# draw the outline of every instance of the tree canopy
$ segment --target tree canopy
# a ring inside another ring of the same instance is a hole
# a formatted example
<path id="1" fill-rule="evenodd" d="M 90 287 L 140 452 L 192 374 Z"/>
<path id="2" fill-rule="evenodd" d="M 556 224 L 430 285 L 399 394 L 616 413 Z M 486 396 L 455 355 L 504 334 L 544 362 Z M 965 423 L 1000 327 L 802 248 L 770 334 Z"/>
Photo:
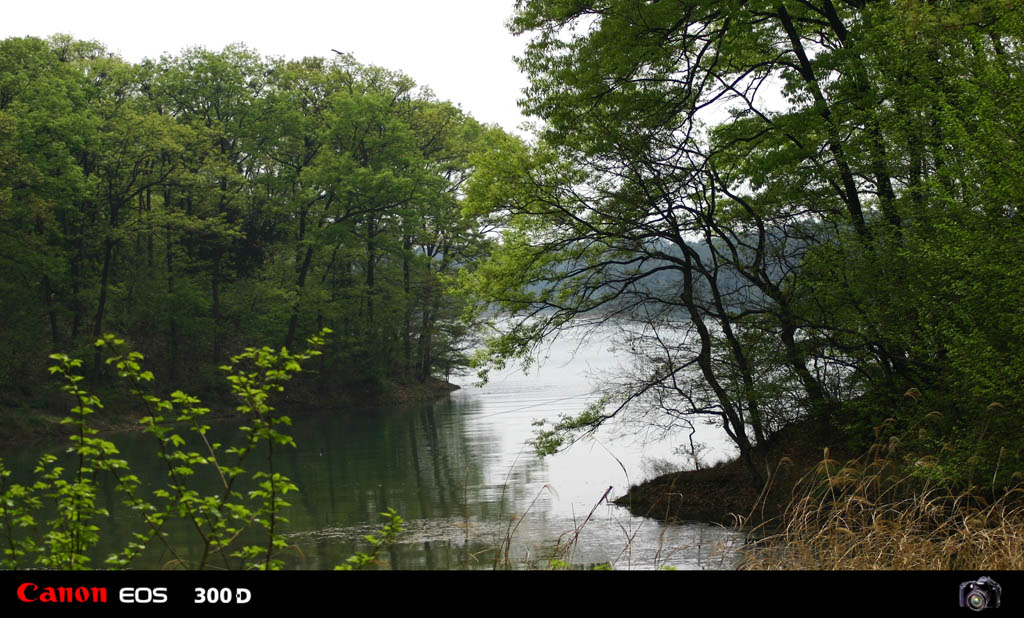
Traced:
<path id="1" fill-rule="evenodd" d="M 1022 312 L 1022 150 L 1022 8 L 1007 0 L 972 2 L 920 0 L 520 0 L 509 27 L 531 38 L 520 66 L 532 80 L 521 105 L 541 121 L 535 145 L 504 139 L 484 158 L 469 186 L 468 210 L 503 227 L 501 248 L 467 280 L 472 288 L 516 317 L 489 350 L 497 361 L 528 356 L 537 342 L 566 328 L 614 323 L 620 328 L 619 347 L 634 357 L 636 370 L 608 388 L 605 399 L 578 418 L 567 418 L 539 436 L 542 447 L 557 448 L 611 419 L 631 414 L 662 427 L 708 417 L 725 428 L 744 457 L 794 421 L 812 418 L 822 426 L 864 432 L 889 416 L 907 423 L 931 410 L 941 411 L 943 428 L 965 445 L 983 442 L 990 472 L 1002 447 L 1005 475 L 1022 469 L 1021 392 L 1024 352 Z M 963 474 L 970 448 L 950 469 Z"/>
<path id="2" fill-rule="evenodd" d="M 216 368 L 245 345 L 292 346 L 328 326 L 336 333 L 320 362 L 321 385 L 362 383 L 373 390 L 385 382 L 417 382 L 464 367 L 467 330 L 459 319 L 463 301 L 454 294 L 453 276 L 489 245 L 477 222 L 461 214 L 462 187 L 473 168 L 473 157 L 498 129 L 482 125 L 399 72 L 362 64 L 349 56 L 295 60 L 268 59 L 240 44 L 218 51 L 196 48 L 133 65 L 108 52 L 101 44 L 59 35 L 47 39 L 11 38 L 0 42 L 0 258 L 5 274 L 0 286 L 0 341 L 9 352 L 0 361 L 0 386 L 7 404 L 33 400 L 50 351 L 69 351 L 81 355 L 100 334 L 119 332 L 175 379 L 190 378 L 195 389 L 215 382 Z M 104 377 L 97 356 L 92 380 Z"/>

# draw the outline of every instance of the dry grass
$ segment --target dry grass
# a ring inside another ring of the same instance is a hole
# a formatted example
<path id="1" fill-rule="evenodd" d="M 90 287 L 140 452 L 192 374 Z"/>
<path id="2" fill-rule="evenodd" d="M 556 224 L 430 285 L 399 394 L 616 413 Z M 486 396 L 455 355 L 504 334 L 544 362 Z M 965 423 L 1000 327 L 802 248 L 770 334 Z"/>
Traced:
<path id="1" fill-rule="evenodd" d="M 899 441 L 891 439 L 887 443 L 874 445 L 866 455 L 842 465 L 829 457 L 828 449 L 822 462 L 795 487 L 794 498 L 780 520 L 760 527 L 761 539 L 747 546 L 738 568 L 752 570 L 758 569 L 957 570 L 1024 570 L 1024 487 L 1002 492 L 993 502 L 975 493 L 954 493 L 939 483 L 924 480 L 914 468 L 931 466 L 933 457 L 918 458 L 911 463 L 894 461 Z"/>

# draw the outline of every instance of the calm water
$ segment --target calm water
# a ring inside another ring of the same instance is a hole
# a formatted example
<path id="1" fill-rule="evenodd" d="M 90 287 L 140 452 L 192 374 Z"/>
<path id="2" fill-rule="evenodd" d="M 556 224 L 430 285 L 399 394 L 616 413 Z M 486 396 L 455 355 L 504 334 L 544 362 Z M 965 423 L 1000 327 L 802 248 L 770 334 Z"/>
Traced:
<path id="1" fill-rule="evenodd" d="M 581 411 L 594 397 L 592 384 L 616 365 L 603 340 L 590 343 L 565 338 L 550 349 L 548 360 L 528 374 L 513 370 L 494 375 L 484 388 L 472 386 L 473 379 L 462 379 L 463 389 L 434 404 L 406 409 L 348 410 L 296 419 L 291 432 L 299 447 L 276 450 L 275 467 L 302 488 L 299 494 L 290 494 L 287 530 L 291 549 L 283 557 L 292 568 L 329 569 L 356 551 L 369 549 L 362 536 L 373 533 L 381 521 L 378 513 L 391 506 L 405 519 L 405 532 L 383 561 L 395 569 L 542 568 L 553 558 L 579 565 L 611 562 L 615 569 L 652 569 L 667 565 L 687 569 L 729 568 L 731 547 L 741 542 L 739 535 L 716 526 L 697 523 L 667 525 L 651 519 L 631 516 L 627 510 L 601 500 L 607 489 L 610 500 L 653 473 L 651 462 L 662 460 L 683 461 L 671 452 L 686 436 L 660 441 L 636 431 L 625 437 L 608 432 L 574 446 L 567 452 L 539 460 L 527 443 L 535 431 L 533 421 Z M 97 549 L 97 564 L 137 527 L 138 517 L 126 510 L 115 492 L 107 489 L 101 498 L 114 515 L 101 535 L 112 542 Z M 165 479 L 162 463 L 152 455 L 152 439 L 141 434 L 114 438 L 142 479 Z M 197 548 L 188 546 L 194 533 L 183 525 L 169 528 L 169 540 L 186 560 L 198 559 Z M 709 444 L 708 459 L 725 458 L 730 452 L 718 430 L 704 427 L 697 438 Z M 137 567 L 158 568 L 173 565 L 171 555 L 154 549 Z M 30 468 L 38 453 L 16 455 L 16 466 Z"/>

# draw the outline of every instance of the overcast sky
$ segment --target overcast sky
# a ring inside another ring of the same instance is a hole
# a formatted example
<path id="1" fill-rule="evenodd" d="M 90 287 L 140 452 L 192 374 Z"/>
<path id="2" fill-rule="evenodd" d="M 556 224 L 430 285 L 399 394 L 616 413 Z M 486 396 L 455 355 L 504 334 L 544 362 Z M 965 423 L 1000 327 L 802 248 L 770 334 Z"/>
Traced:
<path id="1" fill-rule="evenodd" d="M 178 0 L 160 3 L 136 0 L 58 0 L 53 1 L 5 3 L 0 23 L 0 39 L 28 35 L 46 37 L 56 33 L 68 33 L 79 39 L 98 40 L 113 52 L 133 62 L 199 45 L 216 51 L 233 42 L 243 42 L 263 55 L 291 58 L 333 55 L 332 49 L 352 53 L 359 62 L 402 71 L 433 90 L 440 99 L 453 101 L 481 122 L 496 123 L 512 131 L 524 120 L 515 104 L 526 82 L 511 59 L 525 47 L 525 40 L 514 37 L 504 28 L 515 0 L 288 0 L 271 2 L 266 0 Z"/>

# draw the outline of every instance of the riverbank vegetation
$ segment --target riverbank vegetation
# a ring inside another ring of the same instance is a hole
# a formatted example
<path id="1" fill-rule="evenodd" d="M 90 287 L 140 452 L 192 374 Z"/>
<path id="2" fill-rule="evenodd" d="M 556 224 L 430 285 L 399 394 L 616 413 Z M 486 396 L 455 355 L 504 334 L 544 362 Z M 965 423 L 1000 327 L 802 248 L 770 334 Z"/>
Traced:
<path id="1" fill-rule="evenodd" d="M 1018 95 L 1024 81 L 1022 8 L 1014 2 L 847 1 L 662 2 L 528 0 L 518 3 L 510 27 L 531 38 L 520 64 L 531 80 L 523 108 L 542 120 L 536 144 L 500 140 L 468 184 L 469 207 L 502 226 L 503 241 L 490 260 L 466 278 L 469 286 L 517 317 L 489 349 L 492 359 L 529 358 L 537 343 L 569 328 L 616 324 L 620 333 L 615 351 L 632 358 L 632 367 L 605 385 L 605 397 L 583 414 L 549 425 L 537 438 L 541 451 L 557 450 L 613 419 L 676 431 L 692 422 L 716 423 L 732 438 L 755 492 L 770 480 L 759 454 L 797 423 L 857 451 L 871 445 L 873 428 L 887 422 L 906 430 L 934 411 L 935 431 L 906 437 L 915 449 L 951 447 L 928 474 L 963 491 L 1002 491 L 1024 472 L 1022 289 L 1022 152 L 1017 143 L 1024 121 Z"/>
<path id="2" fill-rule="evenodd" d="M 998 474 L 982 478 L 979 468 L 985 458 L 971 456 L 970 489 L 943 474 L 951 462 L 964 457 L 948 439 L 934 448 L 921 439 L 922 435 L 936 436 L 942 426 L 939 413 L 922 416 L 917 426 L 899 433 L 894 418 L 879 426 L 872 445 L 860 454 L 851 449 L 849 441 L 834 433 L 831 438 L 817 434 L 812 426 L 798 424 L 785 430 L 770 448 L 754 453 L 769 481 L 759 490 L 751 486 L 742 462 L 735 460 L 696 470 L 668 473 L 635 486 L 615 502 L 636 514 L 674 522 L 695 520 L 719 522 L 723 527 L 743 531 L 748 541 L 729 557 L 735 568 L 748 570 L 777 569 L 833 570 L 837 569 L 1012 570 L 1024 566 L 1024 550 L 1018 537 L 1024 521 L 1024 486 L 1016 474 L 1009 485 L 997 486 Z"/>
<path id="3" fill-rule="evenodd" d="M 1024 486 L 1017 482 L 1012 488 L 994 486 L 998 475 L 983 479 L 973 477 L 982 485 L 960 490 L 957 484 L 936 474 L 952 450 L 944 448 L 934 454 L 914 453 L 900 437 L 889 435 L 875 444 L 862 456 L 844 461 L 826 450 L 823 459 L 792 488 L 789 501 L 781 515 L 750 529 L 755 540 L 741 551 L 738 569 L 806 569 L 1018 570 L 1024 567 L 1024 547 L 1019 532 L 1024 524 Z"/>
<path id="4" fill-rule="evenodd" d="M 58 35 L 48 39 L 12 38 L 0 42 L 0 284 L 0 346 L 0 405 L 9 418 L 55 407 L 60 395 L 44 373 L 49 353 L 60 352 L 83 358 L 91 389 L 103 389 L 114 380 L 90 345 L 103 334 L 116 331 L 150 359 L 154 370 L 174 384 L 188 384 L 194 392 L 228 397 L 216 369 L 245 345 L 292 347 L 325 326 L 336 332 L 318 360 L 316 377 L 296 386 L 291 395 L 341 403 L 375 397 L 395 386 L 416 386 L 464 367 L 474 325 L 459 319 L 463 301 L 453 291 L 452 278 L 486 251 L 489 243 L 476 220 L 461 215 L 458 202 L 474 156 L 498 130 L 484 126 L 398 72 L 361 64 L 348 55 L 294 60 L 264 58 L 240 44 L 218 52 L 199 48 L 133 64 L 108 52 L 102 44 Z M 5 425 L 20 431 L 27 427 L 15 419 Z"/>
<path id="5" fill-rule="evenodd" d="M 704 421 L 724 428 L 740 453 L 735 465 L 669 476 L 634 493 L 661 492 L 653 502 L 686 495 L 733 497 L 736 514 L 745 517 L 793 459 L 782 453 L 798 431 L 816 442 L 789 487 L 831 446 L 822 473 L 774 505 L 786 528 L 751 565 L 964 568 L 977 565 L 971 545 L 990 547 L 1021 521 L 1014 488 L 1024 474 L 1022 274 L 1024 165 L 1018 141 L 1024 122 L 1018 93 L 1024 86 L 1024 10 L 1016 2 L 848 1 L 582 1 L 523 0 L 509 23 L 515 32 L 531 37 L 520 67 L 531 79 L 523 108 L 542 120 L 535 145 L 503 140 L 469 184 L 469 207 L 501 224 L 504 239 L 491 258 L 467 278 L 471 287 L 517 317 L 488 350 L 497 362 L 531 358 L 537 343 L 570 329 L 613 324 L 620 330 L 614 351 L 632 359 L 631 366 L 604 385 L 604 397 L 582 414 L 547 425 L 536 437 L 540 452 L 556 451 L 612 421 L 679 432 Z M 931 557 L 894 556 L 892 542 L 929 550 Z M 899 436 L 895 444 L 876 445 L 876 435 Z"/>
<path id="6" fill-rule="evenodd" d="M 63 422 L 74 427 L 70 449 L 75 461 L 64 466 L 55 455 L 46 454 L 38 461 L 32 483 L 10 483 L 11 472 L 0 463 L 0 520 L 5 542 L 0 567 L 11 569 L 39 566 L 56 569 L 78 570 L 92 567 L 91 549 L 99 540 L 99 521 L 111 514 L 99 496 L 100 482 L 110 482 L 139 520 L 130 538 L 120 540 L 124 548 L 106 558 L 106 567 L 127 568 L 153 544 L 162 543 L 176 567 L 203 569 L 217 563 L 218 568 L 280 568 L 282 562 L 276 556 L 287 546 L 280 531 L 287 494 L 298 489 L 288 478 L 273 470 L 274 446 L 294 446 L 294 440 L 281 430 L 291 422 L 287 416 L 277 413 L 267 399 L 301 369 L 300 364 L 319 354 L 324 341 L 321 337 L 310 338 L 310 350 L 298 354 L 251 348 L 234 357 L 223 367 L 240 412 L 249 419 L 249 425 L 241 427 L 238 443 L 228 446 L 208 440 L 207 409 L 199 399 L 178 390 L 165 399 L 149 391 L 155 375 L 142 367 L 143 354 L 122 349 L 125 342 L 110 335 L 96 341 L 96 351 L 109 353 L 105 360 L 149 413 L 140 422 L 157 443 L 156 455 L 164 461 L 168 476 L 154 491 L 140 491 L 141 482 L 113 442 L 100 438 L 88 418 L 103 409 L 101 399 L 84 388 L 83 361 L 59 353 L 51 355 L 50 373 L 62 379 L 61 389 L 75 404 Z M 176 516 L 190 521 L 200 540 L 199 560 L 192 564 L 168 541 L 164 525 Z M 215 472 L 222 482 L 212 494 L 202 495 L 189 482 L 200 471 Z M 265 544 L 245 545 L 237 539 L 250 528 L 262 528 L 266 531 Z M 248 473 L 244 466 L 248 457 L 258 450 L 266 451 L 266 468 Z M 51 513 L 52 519 L 39 521 L 39 513 Z"/>

